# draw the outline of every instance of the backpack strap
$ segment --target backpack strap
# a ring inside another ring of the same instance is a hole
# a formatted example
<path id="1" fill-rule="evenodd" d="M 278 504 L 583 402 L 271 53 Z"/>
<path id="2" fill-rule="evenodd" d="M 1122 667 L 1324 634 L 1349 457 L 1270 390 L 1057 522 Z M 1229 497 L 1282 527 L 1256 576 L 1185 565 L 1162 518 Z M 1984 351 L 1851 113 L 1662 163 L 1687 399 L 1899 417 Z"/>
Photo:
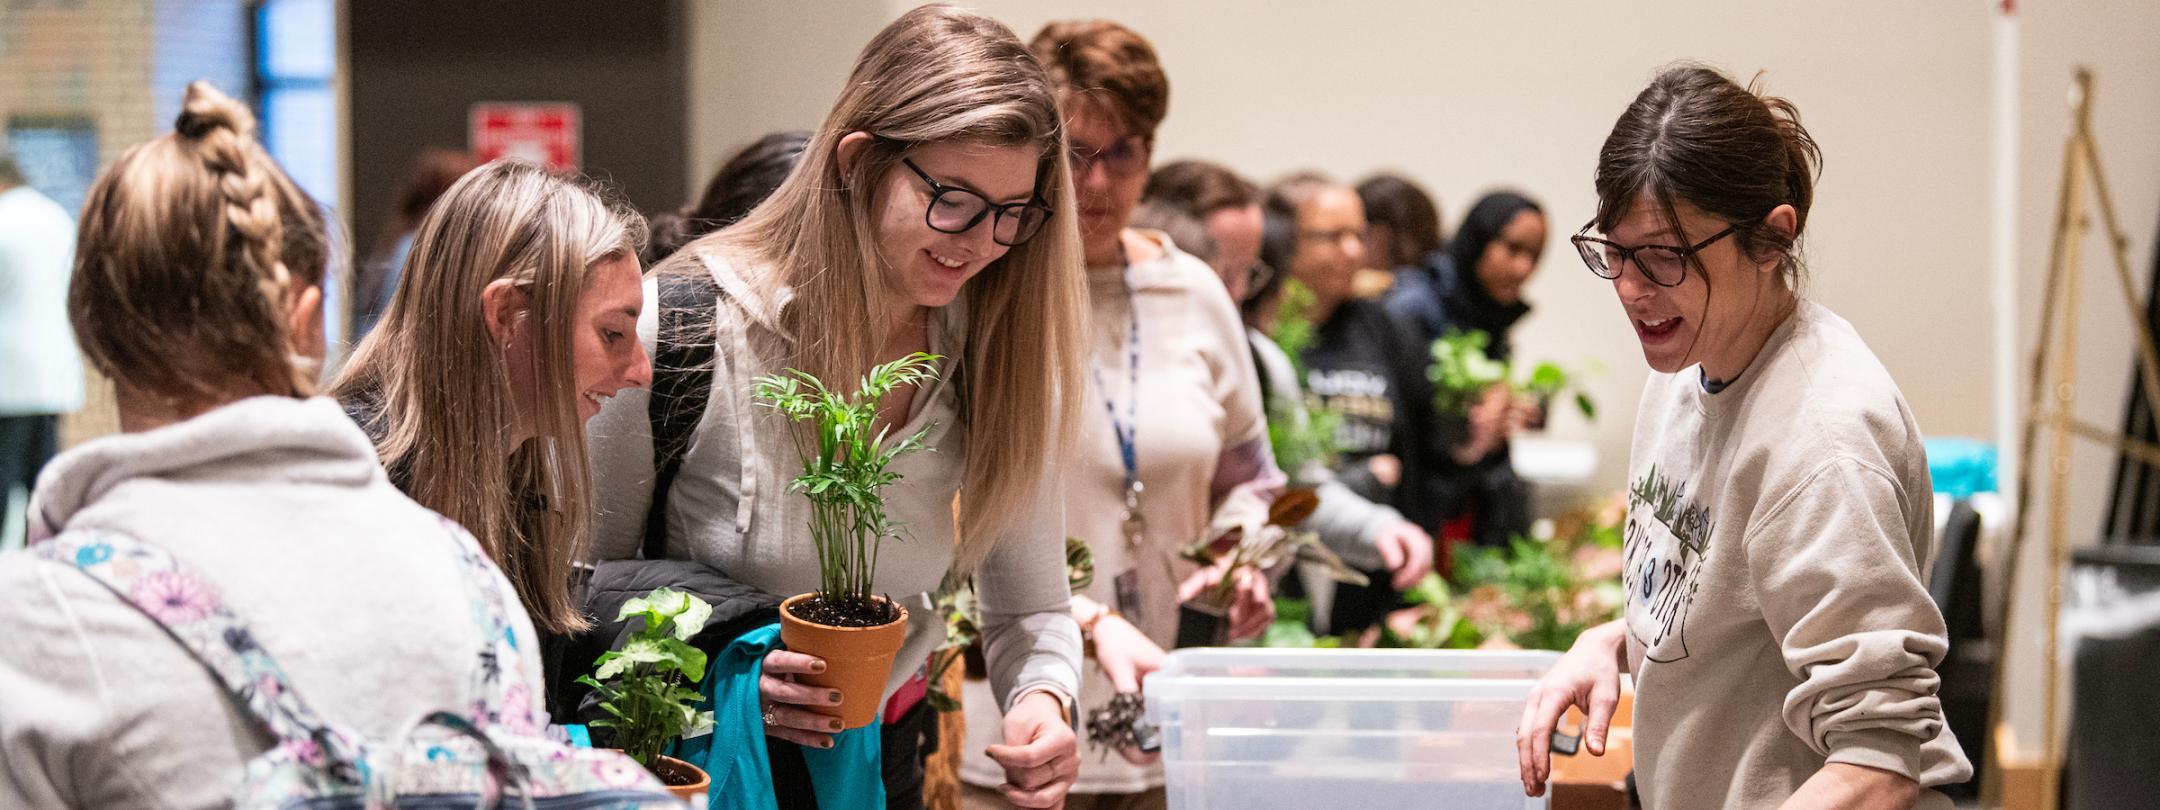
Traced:
<path id="1" fill-rule="evenodd" d="M 666 274 L 657 279 L 658 338 L 653 356 L 648 415 L 654 451 L 654 487 L 645 524 L 643 558 L 650 560 L 665 559 L 667 511 L 671 489 L 707 405 L 714 375 L 714 322 L 721 290 L 708 274 Z"/>
<path id="2" fill-rule="evenodd" d="M 353 783 L 359 780 L 349 765 L 360 760 L 359 739 L 322 721 L 306 704 L 270 653 L 259 645 L 247 625 L 225 605 L 222 595 L 209 581 L 195 574 L 165 550 L 114 531 L 64 532 L 34 547 L 34 552 L 50 561 L 78 568 L 159 625 L 205 666 L 244 707 L 264 724 L 281 745 L 293 751 L 319 751 L 335 773 Z"/>
<path id="3" fill-rule="evenodd" d="M 521 665 L 520 652 L 522 644 L 537 643 L 537 639 L 520 639 L 509 619 L 509 611 L 496 577 L 498 570 L 478 542 L 462 526 L 438 513 L 437 518 L 449 541 L 459 564 L 474 624 L 481 630 L 484 641 L 474 670 L 473 701 L 470 716 L 479 725 L 503 724 L 520 733 L 531 733 L 546 725 L 544 695 L 538 694 Z"/>

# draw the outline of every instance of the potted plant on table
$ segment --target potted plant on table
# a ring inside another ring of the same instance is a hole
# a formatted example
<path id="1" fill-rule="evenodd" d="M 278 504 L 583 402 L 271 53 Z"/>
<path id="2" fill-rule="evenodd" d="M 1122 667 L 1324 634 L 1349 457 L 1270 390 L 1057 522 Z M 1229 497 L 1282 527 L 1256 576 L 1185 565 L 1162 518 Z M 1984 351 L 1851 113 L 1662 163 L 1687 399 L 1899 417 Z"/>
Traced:
<path id="1" fill-rule="evenodd" d="M 670 741 L 712 729 L 712 712 L 695 709 L 703 695 L 693 687 L 704 678 L 708 656 L 688 642 L 704 627 L 711 614 L 711 605 L 692 595 L 665 587 L 625 603 L 616 621 L 642 618 L 642 627 L 619 648 L 602 654 L 596 661 L 596 672 L 577 681 L 596 690 L 601 699 L 599 706 L 608 716 L 590 724 L 611 731 L 614 745 L 659 777 L 675 797 L 688 800 L 703 795 L 709 785 L 709 778 L 698 766 L 661 754 Z"/>
<path id="2" fill-rule="evenodd" d="M 938 356 L 919 352 L 872 369 L 851 394 L 833 390 L 811 373 L 791 369 L 753 381 L 753 397 L 800 426 L 793 434 L 804 466 L 789 488 L 804 495 L 811 503 L 810 527 L 820 566 L 820 590 L 789 597 L 781 605 L 781 639 L 789 649 L 825 660 L 825 672 L 797 677 L 803 683 L 836 689 L 843 695 L 840 706 L 816 709 L 837 716 L 845 729 L 865 726 L 875 718 L 893 658 L 904 639 L 907 611 L 891 600 L 872 592 L 880 546 L 899 532 L 886 511 L 882 490 L 903 478 L 889 466 L 902 455 L 921 449 L 929 428 L 898 438 L 875 424 L 880 403 L 893 389 L 935 380 Z"/>

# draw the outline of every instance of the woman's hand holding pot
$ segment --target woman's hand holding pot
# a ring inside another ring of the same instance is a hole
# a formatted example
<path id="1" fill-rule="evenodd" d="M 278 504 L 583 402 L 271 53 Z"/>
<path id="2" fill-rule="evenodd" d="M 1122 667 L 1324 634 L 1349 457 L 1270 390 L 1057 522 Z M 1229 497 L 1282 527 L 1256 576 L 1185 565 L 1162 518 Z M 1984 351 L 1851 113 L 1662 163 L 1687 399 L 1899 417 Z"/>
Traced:
<path id="1" fill-rule="evenodd" d="M 770 736 L 812 748 L 832 748 L 834 734 L 841 730 L 841 721 L 835 716 L 818 712 L 810 707 L 837 707 L 842 696 L 838 690 L 794 682 L 785 676 L 823 673 L 826 665 L 823 660 L 806 654 L 784 650 L 772 650 L 765 657 L 759 681 L 761 709 L 766 733 Z"/>

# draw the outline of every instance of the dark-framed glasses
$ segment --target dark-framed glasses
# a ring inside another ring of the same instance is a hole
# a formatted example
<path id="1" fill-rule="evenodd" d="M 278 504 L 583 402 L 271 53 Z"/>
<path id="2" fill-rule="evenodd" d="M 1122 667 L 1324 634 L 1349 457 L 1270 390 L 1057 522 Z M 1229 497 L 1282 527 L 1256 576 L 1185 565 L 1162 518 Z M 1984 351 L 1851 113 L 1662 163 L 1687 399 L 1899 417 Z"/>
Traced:
<path id="1" fill-rule="evenodd" d="M 925 213 L 925 223 L 934 230 L 950 234 L 962 234 L 977 226 L 987 217 L 992 218 L 992 240 L 1009 247 L 1024 244 L 1038 234 L 1054 212 L 1037 196 L 1025 202 L 999 204 L 971 189 L 941 184 L 910 159 L 903 156 L 901 162 L 926 184 L 931 192 Z"/>
<path id="2" fill-rule="evenodd" d="M 1100 165 L 1112 178 L 1126 178 L 1146 170 L 1150 149 L 1146 139 L 1139 136 L 1126 136 L 1116 140 L 1107 146 L 1096 150 L 1074 142 L 1069 150 L 1070 171 L 1076 182 L 1090 174 L 1094 167 Z"/>
<path id="3" fill-rule="evenodd" d="M 1618 279 L 1626 263 L 1633 262 L 1644 276 L 1659 286 L 1674 287 L 1684 282 L 1689 261 L 1695 254 L 1735 232 L 1738 226 L 1729 226 L 1714 235 L 1689 246 L 1646 245 L 1627 247 L 1605 239 L 1589 235 L 1595 221 L 1585 224 L 1570 240 L 1584 263 L 1598 277 L 1609 280 Z"/>

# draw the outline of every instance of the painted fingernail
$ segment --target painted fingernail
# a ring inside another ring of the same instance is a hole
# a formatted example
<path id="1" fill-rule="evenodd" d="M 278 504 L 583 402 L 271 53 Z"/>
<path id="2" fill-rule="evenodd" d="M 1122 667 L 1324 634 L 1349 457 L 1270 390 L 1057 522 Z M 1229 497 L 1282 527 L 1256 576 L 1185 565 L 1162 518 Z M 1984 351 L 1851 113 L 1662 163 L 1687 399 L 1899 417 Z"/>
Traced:
<path id="1" fill-rule="evenodd" d="M 842 700 L 841 692 L 837 690 L 833 690 L 829 692 L 828 701 L 833 704 L 839 704 Z"/>
<path id="2" fill-rule="evenodd" d="M 834 746 L 834 741 L 828 739 L 821 743 L 821 748 L 831 750 Z"/>
<path id="3" fill-rule="evenodd" d="M 811 662 L 809 669 L 814 673 L 823 673 L 826 668 L 826 664 L 821 660 Z"/>
<path id="4" fill-rule="evenodd" d="M 840 720 L 833 720 L 828 723 L 829 728 L 834 731 L 839 731 L 842 727 Z M 826 747 L 830 747 L 829 741 Z"/>

